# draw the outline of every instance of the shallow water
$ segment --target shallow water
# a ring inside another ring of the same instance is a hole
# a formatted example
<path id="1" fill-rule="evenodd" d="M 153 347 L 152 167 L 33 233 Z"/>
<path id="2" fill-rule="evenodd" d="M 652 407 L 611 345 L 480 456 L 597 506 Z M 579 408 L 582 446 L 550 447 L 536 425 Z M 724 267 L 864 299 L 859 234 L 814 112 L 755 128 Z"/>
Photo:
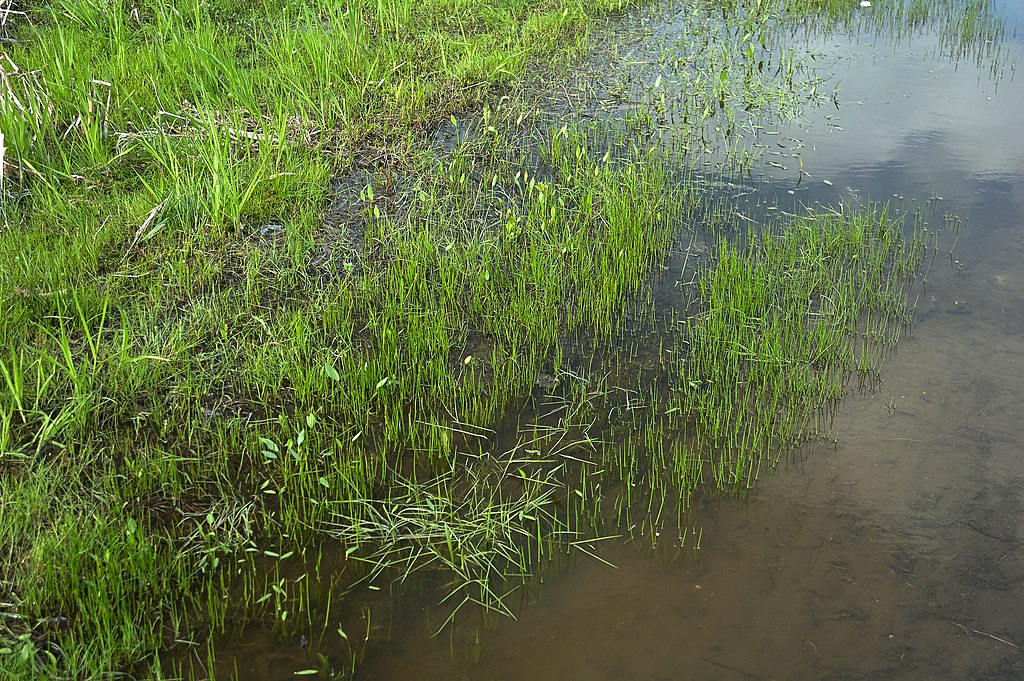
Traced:
<path id="1" fill-rule="evenodd" d="M 1024 64 L 1024 43 L 1008 39 L 999 69 L 935 58 L 935 38 L 920 36 L 893 44 L 882 39 L 821 38 L 817 45 L 839 85 L 839 109 L 813 111 L 761 140 L 783 153 L 798 153 L 809 176 L 799 177 L 795 157 L 757 166 L 751 200 L 781 206 L 888 201 L 904 207 L 927 204 L 965 217 L 952 259 L 947 254 L 953 235 L 946 233 L 919 303 L 917 323 L 886 364 L 876 392 L 849 394 L 835 421 L 836 442 L 803 452 L 761 479 L 748 500 L 710 505 L 697 511 L 702 550 L 673 559 L 609 542 L 600 555 L 616 568 L 585 558 L 568 574 L 549 574 L 538 597 L 467 645 L 465 630 L 429 638 L 433 623 L 413 599 L 406 599 L 389 624 L 390 637 L 370 647 L 356 677 L 363 679 L 743 679 L 1024 678 L 1024 305 L 1024 82 L 1009 65 Z"/>

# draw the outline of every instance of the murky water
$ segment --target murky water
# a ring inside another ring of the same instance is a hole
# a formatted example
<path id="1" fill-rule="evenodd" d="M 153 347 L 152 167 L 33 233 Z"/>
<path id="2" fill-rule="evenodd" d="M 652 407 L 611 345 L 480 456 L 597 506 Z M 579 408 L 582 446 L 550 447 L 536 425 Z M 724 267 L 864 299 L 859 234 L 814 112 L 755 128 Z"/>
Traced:
<path id="1" fill-rule="evenodd" d="M 762 479 L 749 500 L 711 505 L 698 512 L 703 548 L 695 558 L 655 556 L 637 547 L 606 545 L 602 557 L 617 567 L 582 559 L 569 574 L 550 574 L 536 599 L 465 646 L 466 631 L 428 637 L 434 623 L 414 602 L 406 601 L 390 623 L 390 638 L 370 646 L 357 679 L 1024 679 L 1024 182 L 1024 82 L 1009 65 L 1024 64 L 1024 42 L 1007 41 L 1000 71 L 935 58 L 935 39 L 923 36 L 893 44 L 883 39 L 822 38 L 817 46 L 839 83 L 839 110 L 818 111 L 764 139 L 783 153 L 788 137 L 800 141 L 801 183 L 793 157 L 777 157 L 785 169 L 761 164 L 765 177 L 753 196 L 784 205 L 889 200 L 903 207 L 928 203 L 966 218 L 952 258 L 940 250 L 918 308 L 918 323 L 883 369 L 883 383 L 873 394 L 850 394 L 836 420 L 834 446 L 819 445 Z M 1010 16 L 1022 16 L 1021 3 L 1010 3 Z"/>

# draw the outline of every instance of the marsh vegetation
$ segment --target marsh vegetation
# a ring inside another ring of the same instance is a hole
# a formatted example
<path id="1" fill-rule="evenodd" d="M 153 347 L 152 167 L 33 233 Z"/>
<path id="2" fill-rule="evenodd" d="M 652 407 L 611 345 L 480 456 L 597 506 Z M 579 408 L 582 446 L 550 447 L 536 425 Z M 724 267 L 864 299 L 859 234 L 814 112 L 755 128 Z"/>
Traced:
<path id="1" fill-rule="evenodd" d="M 906 3 L 858 20 L 844 3 L 693 2 L 646 9 L 681 22 L 680 39 L 643 64 L 619 54 L 621 68 L 596 81 L 572 75 L 598 50 L 619 49 L 588 32 L 627 9 L 623 2 L 222 2 L 44 0 L 1 5 L 0 122 L 4 147 L 0 242 L 0 670 L 9 678 L 181 677 L 231 676 L 233 664 L 218 646 L 252 626 L 307 644 L 311 663 L 294 673 L 346 676 L 374 635 L 366 602 L 421 579 L 448 608 L 438 630 L 470 608 L 511 615 L 512 596 L 550 563 L 578 557 L 600 560 L 600 542 L 623 539 L 682 553 L 699 549 L 701 531 L 688 513 L 694 494 L 744 494 L 783 454 L 807 442 L 834 442 L 829 418 L 850 390 L 875 386 L 883 361 L 911 324 L 922 273 L 955 237 L 959 224 L 928 207 L 837 206 L 792 213 L 768 205 L 744 214 L 731 189 L 762 157 L 762 126 L 837 97 L 796 35 L 870 20 L 882 31 L 940 25 L 951 57 L 997 60 L 1001 26 L 989 3 Z M 553 82 L 573 83 L 569 99 L 555 97 Z"/>

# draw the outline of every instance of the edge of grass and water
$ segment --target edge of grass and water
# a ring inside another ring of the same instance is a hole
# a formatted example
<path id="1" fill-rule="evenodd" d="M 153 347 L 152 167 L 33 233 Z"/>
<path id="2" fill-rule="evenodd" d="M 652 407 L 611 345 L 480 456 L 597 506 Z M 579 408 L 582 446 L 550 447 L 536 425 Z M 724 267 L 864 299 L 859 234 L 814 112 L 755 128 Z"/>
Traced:
<path id="1" fill-rule="evenodd" d="M 725 60 L 695 42 L 678 54 L 709 55 L 684 79 L 644 86 L 621 80 L 609 120 L 553 122 L 514 87 L 528 69 L 584 54 L 588 26 L 622 3 L 461 3 L 457 12 L 445 3 L 129 3 L 63 0 L 21 4 L 4 34 L 2 124 L 5 144 L 0 337 L 0 560 L 0 669 L 13 678 L 103 676 L 130 668 L 146 676 L 231 674 L 217 655 L 218 638 L 252 623 L 316 640 L 316 674 L 344 673 L 362 650 L 344 617 L 361 602 L 352 585 L 381 588 L 427 572 L 442 575 L 439 591 L 454 618 L 465 604 L 508 613 L 508 589 L 527 582 L 543 561 L 573 552 L 595 555 L 595 539 L 620 534 L 651 542 L 672 526 L 680 549 L 700 543 L 685 517 L 687 499 L 704 485 L 742 492 L 784 449 L 826 432 L 822 415 L 839 404 L 852 374 L 867 382 L 910 321 L 912 277 L 935 238 L 884 210 L 792 217 L 743 238 L 727 202 L 708 193 L 690 154 L 695 130 L 726 128 L 741 105 L 814 104 L 797 54 L 772 44 L 770 26 L 784 14 L 764 2 L 739 7 L 737 29 L 713 6 L 695 19 L 727 47 Z M 781 84 L 727 59 L 745 48 L 777 67 Z M 664 121 L 692 116 L 698 123 L 649 143 Z M 654 283 L 667 275 L 680 281 L 654 304 Z M 669 101 L 669 84 L 694 97 Z"/>

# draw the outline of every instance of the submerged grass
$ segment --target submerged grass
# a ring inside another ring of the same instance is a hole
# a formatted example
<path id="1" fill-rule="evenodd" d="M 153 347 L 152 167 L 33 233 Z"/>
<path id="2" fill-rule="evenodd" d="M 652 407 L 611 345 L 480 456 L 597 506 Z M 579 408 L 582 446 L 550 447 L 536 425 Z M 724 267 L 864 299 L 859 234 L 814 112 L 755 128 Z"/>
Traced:
<path id="1" fill-rule="evenodd" d="M 993 0 L 898 0 L 894 2 L 876 2 L 868 4 L 838 0 L 786 0 L 781 4 L 786 15 L 816 31 L 846 31 L 872 35 L 894 41 L 910 40 L 917 36 L 929 33 L 937 33 L 939 38 L 937 57 L 956 62 L 962 61 L 995 68 L 1003 63 L 1002 43 L 1009 30 L 1000 2 Z"/>
<path id="2" fill-rule="evenodd" d="M 686 523 L 686 501 L 704 485 L 746 490 L 763 461 L 810 436 L 855 374 L 870 384 L 885 353 L 909 322 L 908 286 L 919 263 L 922 238 L 885 211 L 808 215 L 744 236 L 730 203 L 708 192 L 697 162 L 716 134 L 728 140 L 742 108 L 784 117 L 821 100 L 815 73 L 773 39 L 786 7 L 766 2 L 688 6 L 694 41 L 663 51 L 664 62 L 635 81 L 624 74 L 610 114 L 592 125 L 547 118 L 511 88 L 528 67 L 579 53 L 595 15 L 624 8 L 621 2 L 404 2 L 307 3 L 38 1 L 2 8 L 0 317 L 0 671 L 6 678 L 213 675 L 226 668 L 215 642 L 250 620 L 359 656 L 336 614 L 355 589 L 430 571 L 443 574 L 448 623 L 469 603 L 508 614 L 508 595 L 551 557 L 594 552 L 593 538 L 620 534 L 655 541 L 674 523 L 676 547 L 700 543 Z M 681 273 L 688 282 L 658 293 L 658 282 Z M 351 666 L 326 652 L 318 671 Z M 696 229 L 710 245 L 695 250 Z"/>
<path id="3" fill-rule="evenodd" d="M 924 244 L 920 227 L 907 239 L 902 219 L 893 220 L 884 209 L 854 214 L 820 213 L 797 219 L 781 233 L 751 237 L 745 248 L 723 243 L 714 265 L 700 283 L 702 309 L 687 322 L 687 330 L 676 349 L 678 383 L 672 409 L 692 415 L 697 439 L 708 453 L 715 482 L 722 487 L 748 488 L 756 478 L 762 462 L 807 440 L 820 437 L 822 418 L 845 396 L 851 375 L 859 376 L 859 385 L 874 385 L 881 361 L 910 323 L 913 305 L 907 296 L 922 259 Z"/>

